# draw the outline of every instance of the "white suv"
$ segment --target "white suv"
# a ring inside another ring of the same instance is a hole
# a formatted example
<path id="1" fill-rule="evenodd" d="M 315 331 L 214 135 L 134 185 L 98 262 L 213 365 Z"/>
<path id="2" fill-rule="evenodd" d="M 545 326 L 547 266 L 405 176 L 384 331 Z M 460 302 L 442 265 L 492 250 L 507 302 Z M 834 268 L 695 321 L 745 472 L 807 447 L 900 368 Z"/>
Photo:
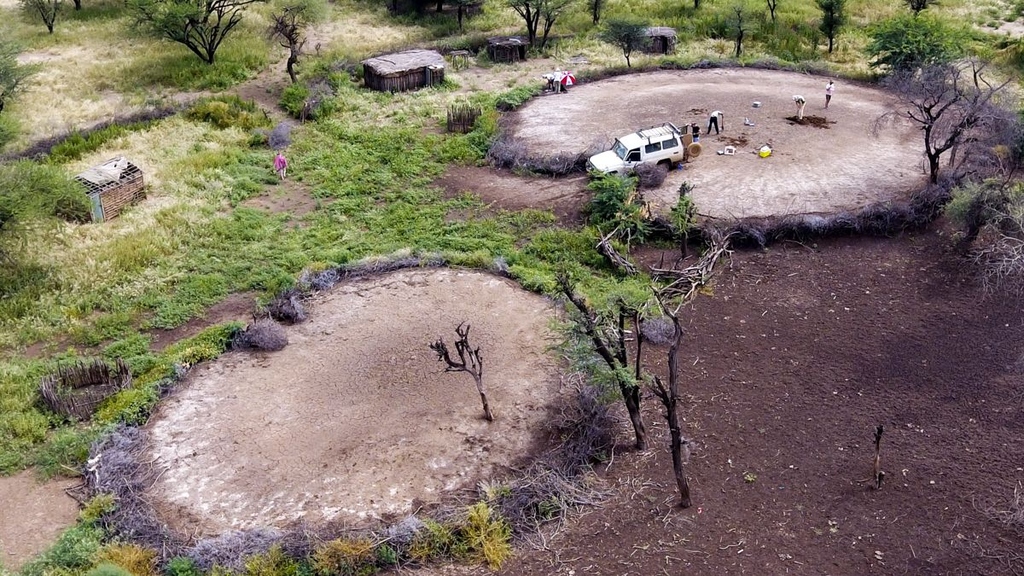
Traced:
<path id="1" fill-rule="evenodd" d="M 616 139 L 612 149 L 593 156 L 589 159 L 587 165 L 588 171 L 625 175 L 632 171 L 637 165 L 645 163 L 665 165 L 669 168 L 673 164 L 684 160 L 685 152 L 682 132 L 674 124 L 667 122 L 660 126 L 645 129 Z"/>

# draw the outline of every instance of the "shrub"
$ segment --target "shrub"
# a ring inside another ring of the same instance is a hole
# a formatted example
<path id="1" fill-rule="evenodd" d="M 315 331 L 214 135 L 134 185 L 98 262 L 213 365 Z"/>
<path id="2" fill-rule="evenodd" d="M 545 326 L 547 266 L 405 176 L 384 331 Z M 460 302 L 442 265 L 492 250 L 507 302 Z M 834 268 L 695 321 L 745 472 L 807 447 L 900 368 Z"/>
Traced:
<path id="1" fill-rule="evenodd" d="M 536 85 L 522 86 L 509 90 L 499 95 L 496 100 L 496 108 L 503 111 L 512 111 L 526 103 L 530 99 L 540 94 L 542 90 L 542 86 Z"/>
<path id="2" fill-rule="evenodd" d="M 196 564 L 195 561 L 188 557 L 178 556 L 169 561 L 166 568 L 166 572 L 168 576 L 202 576 L 202 572 Z"/>
<path id="3" fill-rule="evenodd" d="M 117 565 L 111 563 L 103 562 L 91 569 L 85 576 L 137 576 Z"/>
<path id="4" fill-rule="evenodd" d="M 645 163 L 637 165 L 633 170 L 637 178 L 638 186 L 643 189 L 651 189 L 658 188 L 665 180 L 667 176 L 667 170 L 665 166 L 656 164 Z"/>
<path id="5" fill-rule="evenodd" d="M 314 552 L 312 566 L 316 573 L 322 576 L 368 576 L 376 572 L 374 546 L 370 540 L 364 539 L 349 540 L 343 539 L 336 539 L 325 543 Z"/>
<path id="6" fill-rule="evenodd" d="M 18 122 L 10 113 L 6 115 L 0 115 L 0 152 L 11 142 L 18 136 L 20 129 Z"/>
<path id="7" fill-rule="evenodd" d="M 113 494 L 100 493 L 96 495 L 87 502 L 79 514 L 80 519 L 86 523 L 93 523 L 97 522 L 105 515 L 113 511 L 116 507 L 116 500 Z"/>
<path id="8" fill-rule="evenodd" d="M 249 130 L 270 125 L 269 116 L 252 101 L 246 101 L 235 95 L 224 95 L 199 100 L 186 111 L 185 116 L 190 119 L 209 123 L 220 129 L 235 127 L 245 130 Z"/>
<path id="9" fill-rule="evenodd" d="M 301 302 L 301 293 L 297 290 L 293 288 L 287 290 L 273 299 L 267 306 L 267 311 L 271 318 L 283 322 L 291 324 L 299 323 L 305 320 L 306 316 L 304 308 Z"/>
<path id="10" fill-rule="evenodd" d="M 415 534 L 410 545 L 409 556 L 414 560 L 421 563 L 431 560 L 450 558 L 455 556 L 456 544 L 456 537 L 451 529 L 431 519 L 427 519 L 422 522 L 424 526 Z"/>
<path id="11" fill-rule="evenodd" d="M 135 544 L 121 543 L 114 543 L 106 546 L 99 550 L 96 559 L 101 565 L 106 564 L 115 566 L 134 576 L 156 576 L 156 551 Z"/>
<path id="12" fill-rule="evenodd" d="M 245 576 L 297 576 L 299 573 L 299 563 L 285 554 L 280 545 L 275 545 L 268 550 L 265 554 L 261 554 L 250 557 L 245 563 Z"/>
<path id="13" fill-rule="evenodd" d="M 101 530 L 95 523 L 80 523 L 63 532 L 51 548 L 24 567 L 20 573 L 24 576 L 43 576 L 65 572 L 80 573 L 93 565 L 92 558 L 98 549 L 103 535 Z M 119 572 L 116 576 L 124 576 L 123 572 Z"/>
<path id="14" fill-rule="evenodd" d="M 466 524 L 462 528 L 460 532 L 465 541 L 472 558 L 486 563 L 492 570 L 498 570 L 501 566 L 511 555 L 511 530 L 507 522 L 493 514 L 492 509 L 485 503 L 481 502 L 469 507 Z"/>
<path id="15" fill-rule="evenodd" d="M 278 351 L 283 349 L 288 343 L 287 335 L 281 325 L 269 318 L 264 318 L 255 321 L 243 331 L 239 332 L 233 340 L 232 347 L 239 349 L 251 349 L 267 351 Z"/>

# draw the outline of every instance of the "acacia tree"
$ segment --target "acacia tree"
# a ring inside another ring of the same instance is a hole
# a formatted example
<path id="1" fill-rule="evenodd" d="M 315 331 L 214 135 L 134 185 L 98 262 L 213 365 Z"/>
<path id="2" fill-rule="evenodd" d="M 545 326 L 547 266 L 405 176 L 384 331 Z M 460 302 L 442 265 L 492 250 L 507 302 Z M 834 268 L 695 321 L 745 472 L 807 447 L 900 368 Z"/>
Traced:
<path id="1" fill-rule="evenodd" d="M 438 355 L 438 360 L 446 364 L 445 372 L 466 372 L 473 378 L 481 400 L 485 417 L 489 422 L 493 421 L 494 417 L 490 409 L 488 400 L 482 379 L 482 359 L 479 347 L 473 348 L 469 341 L 470 325 L 460 323 L 455 329 L 458 339 L 454 342 L 458 361 L 452 357 L 442 337 L 428 346 Z"/>
<path id="2" fill-rule="evenodd" d="M 834 41 L 842 27 L 846 24 L 847 19 L 846 10 L 846 0 L 816 0 L 816 4 L 822 13 L 822 20 L 819 26 L 820 31 L 828 37 L 828 52 L 831 54 L 834 48 Z"/>
<path id="3" fill-rule="evenodd" d="M 879 119 L 882 124 L 900 118 L 910 121 L 921 129 L 929 168 L 930 183 L 938 183 L 941 157 L 947 152 L 961 147 L 969 138 L 976 139 L 988 132 L 998 130 L 998 125 L 1004 121 L 1005 115 L 997 102 L 1010 80 L 999 83 L 990 82 L 985 74 L 986 64 L 975 60 L 965 62 L 933 65 L 917 70 L 907 70 L 889 77 L 885 83 L 899 98 L 906 110 L 888 113 Z"/>
<path id="4" fill-rule="evenodd" d="M 550 31 L 558 18 L 570 5 L 575 0 L 542 0 L 541 5 L 541 10 L 543 21 L 543 32 L 540 46 L 543 50 L 547 43 Z"/>
<path id="5" fill-rule="evenodd" d="M 916 16 L 903 15 L 881 22 L 870 33 L 871 39 L 865 50 L 871 58 L 871 67 L 895 73 L 920 67 L 951 62 L 962 55 L 966 35 L 964 31 L 928 14 Z"/>
<path id="6" fill-rule="evenodd" d="M 559 15 L 571 4 L 572 0 L 506 0 L 507 4 L 523 19 L 526 26 L 528 40 L 531 46 L 535 46 L 539 30 L 543 32 L 543 36 L 540 47 L 543 48 L 546 44 L 549 33 Z M 541 28 L 541 18 L 543 18 L 543 28 Z"/>
<path id="7" fill-rule="evenodd" d="M 53 34 L 56 19 L 63 5 L 63 0 L 21 0 L 22 7 L 27 12 L 33 15 L 37 15 L 41 18 L 49 33 Z"/>
<path id="8" fill-rule="evenodd" d="M 638 336 L 635 340 L 636 344 L 634 362 L 630 363 L 626 342 L 626 331 L 627 319 L 632 321 L 636 333 L 639 333 L 640 311 L 639 307 L 628 306 L 624 301 L 618 300 L 614 311 L 615 319 L 614 324 L 602 319 L 586 302 L 583 297 L 576 292 L 573 284 L 565 274 L 558 276 L 559 289 L 573 305 L 579 313 L 582 329 L 590 340 L 596 352 L 607 365 L 620 392 L 634 431 L 636 449 L 646 450 L 646 432 L 641 413 L 642 390 L 640 384 L 643 378 L 641 367 L 642 338 Z"/>
<path id="9" fill-rule="evenodd" d="M 214 64 L 217 50 L 230 32 L 241 22 L 243 12 L 250 5 L 268 0 L 128 0 L 129 7 L 135 14 L 137 22 L 147 28 L 155 35 L 184 45 L 207 64 Z"/>
<path id="10" fill-rule="evenodd" d="M 303 48 L 305 44 L 304 30 L 314 21 L 321 17 L 324 8 L 323 3 L 318 0 L 308 0 L 285 6 L 271 14 L 271 23 L 267 30 L 267 38 L 278 41 L 280 45 L 290 51 L 286 64 L 286 70 L 292 83 L 297 83 L 297 76 L 295 67 L 303 53 Z"/>
<path id="11" fill-rule="evenodd" d="M 6 101 L 24 89 L 25 81 L 36 71 L 33 67 L 19 64 L 17 59 L 19 51 L 15 45 L 7 42 L 0 41 L 0 114 L 4 109 Z"/>
<path id="12" fill-rule="evenodd" d="M 606 42 L 615 45 L 621 49 L 627 62 L 627 67 L 631 67 L 631 55 L 633 51 L 641 49 L 644 45 L 649 40 L 646 33 L 647 25 L 637 21 L 616 19 L 608 21 L 600 34 L 600 38 Z"/>
<path id="13" fill-rule="evenodd" d="M 767 7 L 769 11 L 770 17 L 773 24 L 776 22 L 776 12 L 778 4 L 778 0 L 767 0 Z"/>

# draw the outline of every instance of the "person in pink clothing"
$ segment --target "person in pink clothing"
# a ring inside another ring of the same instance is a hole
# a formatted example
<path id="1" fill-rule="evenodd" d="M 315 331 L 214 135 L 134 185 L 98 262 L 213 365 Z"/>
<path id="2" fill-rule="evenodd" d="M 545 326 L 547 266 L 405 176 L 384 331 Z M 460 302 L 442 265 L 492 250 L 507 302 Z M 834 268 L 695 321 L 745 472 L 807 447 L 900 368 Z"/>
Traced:
<path id="1" fill-rule="evenodd" d="M 274 169 L 281 179 L 284 180 L 286 176 L 286 173 L 288 164 L 287 160 L 284 155 L 280 152 L 278 152 L 275 157 L 273 163 Z"/>

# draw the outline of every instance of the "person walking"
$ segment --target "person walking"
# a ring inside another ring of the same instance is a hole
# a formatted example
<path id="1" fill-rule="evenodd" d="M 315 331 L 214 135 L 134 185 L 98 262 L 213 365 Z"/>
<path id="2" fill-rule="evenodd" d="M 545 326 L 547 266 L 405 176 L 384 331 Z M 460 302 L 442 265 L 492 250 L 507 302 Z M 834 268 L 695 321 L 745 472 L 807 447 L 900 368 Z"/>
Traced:
<path id="1" fill-rule="evenodd" d="M 716 111 L 711 112 L 706 133 L 710 136 L 711 128 L 714 127 L 717 136 L 720 132 L 720 128 L 724 130 L 724 113 L 716 109 Z"/>
<path id="2" fill-rule="evenodd" d="M 825 109 L 828 109 L 834 90 L 834 81 L 830 80 L 827 85 L 825 89 Z"/>
<path id="3" fill-rule="evenodd" d="M 283 153 L 279 151 L 275 156 L 273 162 L 273 166 L 275 171 L 279 176 L 282 181 L 286 178 L 286 174 L 288 163 Z"/>

